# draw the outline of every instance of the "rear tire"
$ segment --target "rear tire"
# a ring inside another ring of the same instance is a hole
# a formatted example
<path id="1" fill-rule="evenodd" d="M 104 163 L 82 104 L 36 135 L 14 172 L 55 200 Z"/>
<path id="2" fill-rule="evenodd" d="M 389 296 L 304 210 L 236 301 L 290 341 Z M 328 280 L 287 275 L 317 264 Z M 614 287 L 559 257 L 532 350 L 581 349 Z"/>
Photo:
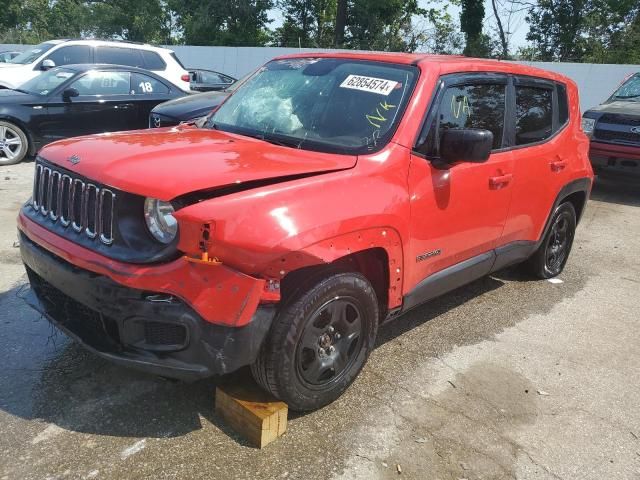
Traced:
<path id="1" fill-rule="evenodd" d="M 557 276 L 563 271 L 569 256 L 572 246 L 575 234 L 576 224 L 576 216 L 575 209 L 569 201 L 558 206 L 552 217 L 549 229 L 538 249 L 526 263 L 528 270 L 536 277 L 542 279 L 548 279 Z"/>
<path id="2" fill-rule="evenodd" d="M 374 345 L 378 322 L 378 304 L 374 289 L 365 277 L 357 273 L 338 273 L 330 276 L 318 282 L 284 305 L 275 318 L 269 334 L 256 361 L 251 367 L 252 374 L 260 386 L 287 404 L 291 410 L 306 411 L 321 408 L 338 398 L 355 379 L 365 363 Z"/>
<path id="3" fill-rule="evenodd" d="M 25 133 L 18 127 L 10 122 L 0 121 L 0 166 L 11 165 L 21 162 L 27 155 L 29 148 L 28 139 Z"/>

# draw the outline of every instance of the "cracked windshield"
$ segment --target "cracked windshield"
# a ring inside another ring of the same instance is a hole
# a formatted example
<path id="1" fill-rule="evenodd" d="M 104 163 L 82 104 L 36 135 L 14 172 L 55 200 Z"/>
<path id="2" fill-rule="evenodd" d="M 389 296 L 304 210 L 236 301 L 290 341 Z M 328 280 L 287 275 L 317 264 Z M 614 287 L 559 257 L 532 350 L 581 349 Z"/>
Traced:
<path id="1" fill-rule="evenodd" d="M 243 85 L 209 120 L 207 127 L 250 136 L 274 143 L 304 149 L 342 153 L 363 153 L 381 148 L 393 134 L 414 85 L 417 75 L 416 67 L 361 61 L 334 59 L 298 58 L 270 62 Z"/>

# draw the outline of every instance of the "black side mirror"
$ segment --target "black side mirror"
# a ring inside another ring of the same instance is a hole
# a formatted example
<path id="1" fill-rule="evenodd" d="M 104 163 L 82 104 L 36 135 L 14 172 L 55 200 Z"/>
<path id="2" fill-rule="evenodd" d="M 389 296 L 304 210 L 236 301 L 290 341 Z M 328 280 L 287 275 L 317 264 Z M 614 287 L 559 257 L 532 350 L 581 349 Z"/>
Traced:
<path id="1" fill-rule="evenodd" d="M 79 93 L 77 89 L 73 88 L 68 88 L 63 91 L 62 96 L 64 101 L 70 101 L 71 98 L 78 97 Z"/>
<path id="2" fill-rule="evenodd" d="M 441 138 L 440 147 L 440 158 L 445 162 L 449 164 L 462 161 L 467 162 L 481 163 L 486 161 L 489 157 L 493 144 L 493 133 L 487 130 L 479 129 L 466 128 L 464 129 L 449 129 L 445 130 Z"/>

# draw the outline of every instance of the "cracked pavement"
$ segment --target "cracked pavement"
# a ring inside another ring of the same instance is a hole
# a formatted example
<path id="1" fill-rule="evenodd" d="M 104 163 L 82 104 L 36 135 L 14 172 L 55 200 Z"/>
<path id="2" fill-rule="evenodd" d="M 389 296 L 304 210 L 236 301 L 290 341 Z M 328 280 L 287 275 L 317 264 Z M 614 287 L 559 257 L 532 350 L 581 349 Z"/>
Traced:
<path id="1" fill-rule="evenodd" d="M 29 195 L 34 162 L 0 169 L 0 366 L 0 480 L 27 479 L 211 478 L 424 479 L 640 479 L 640 294 L 640 186 L 599 179 L 578 230 L 572 254 L 560 283 L 531 281 L 514 269 L 485 278 L 406 314 L 380 331 L 378 344 L 362 374 L 342 398 L 325 409 L 305 415 L 290 415 L 288 434 L 262 451 L 253 449 L 231 431 L 214 412 L 215 380 L 181 384 L 139 374 L 106 363 L 69 341 L 23 303 L 26 279 L 15 243 L 15 216 L 20 205 Z M 243 371 L 222 380 L 235 381 L 248 373 Z"/>

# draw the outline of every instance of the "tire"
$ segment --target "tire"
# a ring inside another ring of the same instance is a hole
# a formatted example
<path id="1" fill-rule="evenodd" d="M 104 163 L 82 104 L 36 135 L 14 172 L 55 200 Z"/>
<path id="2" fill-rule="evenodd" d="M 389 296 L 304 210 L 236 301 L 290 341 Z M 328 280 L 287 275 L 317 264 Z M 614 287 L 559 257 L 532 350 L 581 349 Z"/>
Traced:
<path id="1" fill-rule="evenodd" d="M 10 122 L 0 121 L 0 166 L 17 164 L 23 160 L 27 154 L 29 149 L 28 139 L 25 133 L 18 127 Z"/>
<path id="2" fill-rule="evenodd" d="M 286 403 L 292 411 L 307 411 L 321 408 L 338 398 L 356 378 L 373 348 L 377 332 L 379 310 L 375 291 L 367 279 L 358 273 L 337 273 L 329 276 L 317 282 L 284 305 L 275 317 L 269 334 L 256 361 L 251 367 L 252 374 L 261 387 Z"/>
<path id="3" fill-rule="evenodd" d="M 566 202 L 557 207 L 551 219 L 550 226 L 539 248 L 527 262 L 528 270 L 536 277 L 542 279 L 548 279 L 557 276 L 563 271 L 569 256 L 572 246 L 575 234 L 576 224 L 576 214 L 572 203 Z"/>

